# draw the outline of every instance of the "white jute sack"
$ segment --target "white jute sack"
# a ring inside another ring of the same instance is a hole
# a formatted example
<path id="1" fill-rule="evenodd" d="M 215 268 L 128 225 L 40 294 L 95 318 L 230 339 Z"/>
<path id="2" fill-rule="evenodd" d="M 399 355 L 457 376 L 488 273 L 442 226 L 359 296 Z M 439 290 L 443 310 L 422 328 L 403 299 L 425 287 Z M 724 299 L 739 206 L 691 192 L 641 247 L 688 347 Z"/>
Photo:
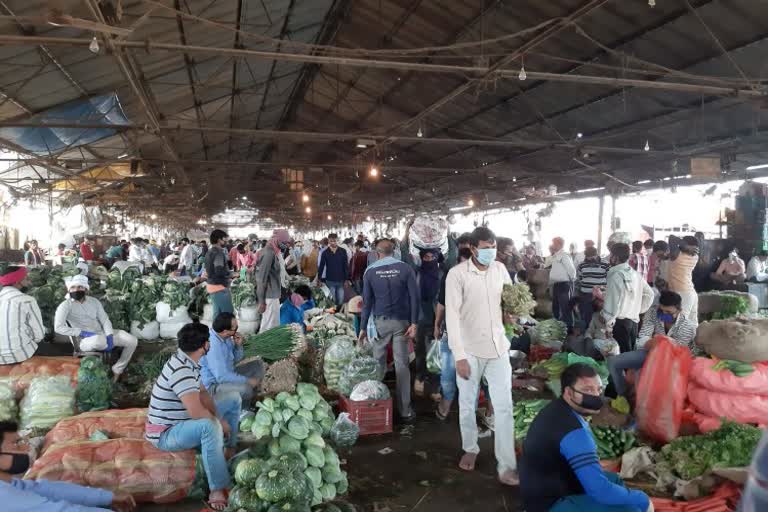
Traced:
<path id="1" fill-rule="evenodd" d="M 723 307 L 721 300 L 723 296 L 734 296 L 742 298 L 748 301 L 749 305 L 748 312 L 754 314 L 758 312 L 759 304 L 757 297 L 751 294 L 745 292 L 726 290 L 728 291 L 718 291 L 706 292 L 698 294 L 699 303 L 698 308 L 699 315 L 710 315 L 722 311 Z"/>
<path id="2" fill-rule="evenodd" d="M 239 321 L 244 322 L 260 322 L 261 314 L 258 309 L 258 306 L 241 306 L 237 311 L 237 317 Z"/>
<path id="3" fill-rule="evenodd" d="M 697 332 L 696 343 L 709 354 L 721 359 L 728 359 L 750 363 L 768 361 L 768 320 L 760 319 L 755 320 L 735 319 L 733 320 L 715 320 L 700 324 Z"/>
<path id="4" fill-rule="evenodd" d="M 185 325 L 191 323 L 191 319 L 189 322 L 170 322 L 160 323 L 160 327 L 159 332 L 161 338 L 166 339 L 176 339 L 178 331 Z"/>
<path id="5" fill-rule="evenodd" d="M 259 329 L 260 321 L 253 321 L 253 322 L 242 320 L 238 320 L 238 333 L 243 335 L 247 335 L 256 333 Z"/>
<path id="6" fill-rule="evenodd" d="M 143 328 L 139 328 L 139 321 L 132 321 L 130 331 L 131 334 L 141 340 L 154 340 L 160 338 L 160 324 L 156 321 L 152 321 L 145 324 Z"/>
<path id="7" fill-rule="evenodd" d="M 156 305 L 156 320 L 162 324 L 171 322 L 176 323 L 187 319 L 186 323 L 192 322 L 188 313 L 188 308 L 185 306 L 180 306 L 173 310 L 172 311 L 170 305 L 164 302 L 158 302 Z"/>

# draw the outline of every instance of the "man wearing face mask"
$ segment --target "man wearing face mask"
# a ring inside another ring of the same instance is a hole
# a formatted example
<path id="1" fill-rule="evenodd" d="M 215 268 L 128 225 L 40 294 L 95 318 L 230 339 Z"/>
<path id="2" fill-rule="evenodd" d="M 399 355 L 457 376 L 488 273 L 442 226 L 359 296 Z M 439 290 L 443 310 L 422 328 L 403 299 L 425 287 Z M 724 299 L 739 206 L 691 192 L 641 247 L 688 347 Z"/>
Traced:
<path id="1" fill-rule="evenodd" d="M 655 344 L 654 337 L 658 335 L 669 337 L 673 342 L 687 347 L 693 352 L 695 348 L 694 341 L 698 325 L 688 319 L 682 311 L 682 300 L 679 294 L 669 291 L 665 291 L 660 294 L 659 305 L 655 308 L 651 308 L 645 316 L 638 338 L 638 350 L 626 352 L 608 359 L 608 365 L 617 395 L 626 396 L 626 382 L 624 378 L 624 371 L 631 369 L 641 370 L 649 351 Z"/>
<path id="2" fill-rule="evenodd" d="M 88 278 L 80 275 L 64 280 L 68 291 L 68 296 L 57 308 L 54 321 L 54 329 L 57 334 L 73 337 L 79 340 L 79 349 L 84 352 L 95 351 L 111 352 L 114 347 L 122 347 L 122 352 L 120 358 L 112 367 L 114 378 L 116 382 L 127 366 L 138 345 L 138 338 L 122 330 L 114 330 L 112 324 L 99 300 L 87 295 L 89 288 Z"/>
<path id="3" fill-rule="evenodd" d="M 739 257 L 736 249 L 734 247 L 730 252 L 727 258 L 722 261 L 717 270 L 712 276 L 712 279 L 718 283 L 723 287 L 733 287 L 740 284 L 743 284 L 746 278 L 746 269 L 745 262 Z"/>
<path id="4" fill-rule="evenodd" d="M 4 319 L 3 324 L 0 328 L 0 365 L 19 363 L 25 361 L 34 355 L 45 334 L 41 312 L 37 303 L 36 299 L 24 293 L 28 284 L 27 276 L 28 272 L 25 267 L 10 266 L 3 270 L 0 276 L 0 318 Z"/>
<path id="5" fill-rule="evenodd" d="M 215 403 L 202 382 L 200 361 L 210 350 L 209 330 L 204 324 L 192 323 L 182 327 L 178 334 L 178 349 L 166 363 L 152 389 L 145 429 L 145 439 L 161 450 L 172 452 L 199 448 L 210 491 L 208 507 L 218 512 L 224 510 L 227 504 L 227 494 L 231 481 L 224 450 L 225 438 L 231 436 L 235 426 L 228 423 L 225 418 L 238 418 L 232 411 L 241 407 L 238 399 L 229 400 L 223 399 Z"/>
<path id="6" fill-rule="evenodd" d="M 567 367 L 561 375 L 562 396 L 545 407 L 532 422 L 524 442 L 520 473 L 521 490 L 525 509 L 530 512 L 653 512 L 654 508 L 648 496 L 641 491 L 626 489 L 618 475 L 603 471 L 599 463 L 596 445 L 585 417 L 598 413 L 603 406 L 603 385 L 593 366 L 577 363 Z"/>
<path id="7" fill-rule="evenodd" d="M 511 388 L 512 371 L 508 354 L 510 344 L 506 336 L 502 319 L 501 296 L 504 284 L 513 284 L 505 265 L 496 261 L 496 237 L 492 231 L 483 226 L 473 230 L 471 245 L 472 259 L 452 268 L 447 276 L 445 313 L 449 345 L 455 359 L 459 395 L 460 427 L 464 454 L 458 466 L 465 471 L 473 471 L 479 451 L 476 415 L 478 393 L 482 377 L 486 379 L 494 409 L 495 427 L 494 446 L 500 483 L 513 486 L 518 484 L 517 465 L 514 444 L 514 424 Z"/>

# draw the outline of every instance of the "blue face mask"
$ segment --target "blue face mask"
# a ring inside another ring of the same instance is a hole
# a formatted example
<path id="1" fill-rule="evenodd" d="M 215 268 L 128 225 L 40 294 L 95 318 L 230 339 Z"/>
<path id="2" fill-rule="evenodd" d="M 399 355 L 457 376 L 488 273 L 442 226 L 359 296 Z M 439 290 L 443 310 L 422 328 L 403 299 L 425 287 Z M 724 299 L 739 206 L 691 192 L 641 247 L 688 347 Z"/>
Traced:
<path id="1" fill-rule="evenodd" d="M 657 313 L 658 320 L 664 323 L 671 324 L 675 322 L 675 319 L 673 315 L 668 313 L 665 313 L 660 310 Z"/>
<path id="2" fill-rule="evenodd" d="M 496 258 L 497 252 L 497 248 L 483 248 L 477 250 L 478 252 L 476 258 L 479 263 L 484 266 L 489 266 Z"/>

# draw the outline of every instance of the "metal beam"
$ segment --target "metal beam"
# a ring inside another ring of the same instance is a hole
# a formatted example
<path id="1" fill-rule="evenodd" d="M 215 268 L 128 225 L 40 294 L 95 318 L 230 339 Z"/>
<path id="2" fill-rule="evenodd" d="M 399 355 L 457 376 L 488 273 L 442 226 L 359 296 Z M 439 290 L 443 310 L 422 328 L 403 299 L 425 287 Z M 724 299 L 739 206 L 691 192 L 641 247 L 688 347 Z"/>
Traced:
<path id="1" fill-rule="evenodd" d="M 142 83 L 138 77 L 137 66 L 128 55 L 124 53 L 122 45 L 128 41 L 117 41 L 106 35 L 103 39 L 117 62 L 118 66 L 139 100 L 151 125 L 155 130 L 163 148 L 171 157 L 174 162 L 179 161 L 179 156 L 169 142 L 159 131 L 159 115 Z M 87 5 L 93 16 L 101 23 L 106 23 L 96 0 L 86 0 Z M 187 184 L 189 180 L 183 167 L 176 165 L 176 171 L 183 184 Z"/>
<path id="2" fill-rule="evenodd" d="M 406 126 L 413 123 L 446 104 L 468 90 L 478 81 L 485 81 L 507 77 L 516 79 L 518 70 L 501 69 L 497 64 L 488 67 L 426 64 L 407 62 L 312 55 L 239 49 L 134 41 L 108 41 L 116 48 L 132 48 L 193 53 L 200 53 L 259 58 L 274 61 L 280 60 L 294 62 L 329 64 L 337 64 L 342 66 L 408 70 L 431 73 L 446 73 L 464 75 L 479 75 L 443 98 L 437 101 L 413 118 L 403 122 L 399 126 Z M 548 73 L 529 71 L 528 76 L 537 80 L 567 82 L 582 84 L 587 83 L 615 87 L 620 86 L 668 90 L 687 93 L 752 98 L 766 98 L 766 91 L 746 89 L 735 86 L 731 87 L 679 82 L 664 82 L 561 73 Z M 89 39 L 26 36 L 0 35 L 0 45 L 38 44 L 43 43 L 53 45 L 87 47 L 90 43 Z M 535 46 L 524 44 L 525 50 L 518 50 L 522 53 Z M 600 3 L 608 0 L 593 0 L 593 3 Z"/>
<path id="3" fill-rule="evenodd" d="M 230 128 L 234 128 L 235 116 L 235 100 L 237 95 L 239 95 L 238 85 L 238 59 L 233 58 L 231 88 L 230 115 L 230 120 L 229 124 Z M 243 0 L 237 0 L 236 19 L 236 29 L 233 48 L 239 48 L 241 45 L 240 39 L 241 21 L 243 13 Z M 231 159 L 232 152 L 232 138 L 230 137 L 228 144 L 228 154 Z M 209 157 L 206 153 L 206 159 Z"/>

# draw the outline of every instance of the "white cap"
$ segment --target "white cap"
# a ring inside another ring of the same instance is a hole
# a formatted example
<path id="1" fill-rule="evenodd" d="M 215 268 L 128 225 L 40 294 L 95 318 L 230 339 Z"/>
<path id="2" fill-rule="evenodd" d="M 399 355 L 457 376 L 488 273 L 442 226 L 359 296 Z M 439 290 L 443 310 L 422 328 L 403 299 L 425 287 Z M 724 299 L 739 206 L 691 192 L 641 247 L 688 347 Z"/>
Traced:
<path id="1" fill-rule="evenodd" d="M 83 287 L 90 290 L 89 282 L 87 277 L 83 275 L 76 275 L 65 279 L 65 283 L 68 290 L 73 287 Z"/>

